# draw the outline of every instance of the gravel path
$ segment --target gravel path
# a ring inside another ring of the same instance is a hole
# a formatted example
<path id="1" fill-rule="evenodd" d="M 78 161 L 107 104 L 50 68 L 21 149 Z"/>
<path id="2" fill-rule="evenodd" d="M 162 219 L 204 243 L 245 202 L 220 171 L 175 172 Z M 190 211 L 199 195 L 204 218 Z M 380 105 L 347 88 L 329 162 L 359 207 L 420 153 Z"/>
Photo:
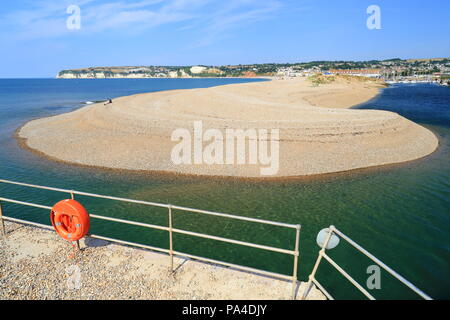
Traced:
<path id="1" fill-rule="evenodd" d="M 191 260 L 175 259 L 175 273 L 169 272 L 169 256 L 150 251 L 137 249 L 89 238 L 82 242 L 82 251 L 70 257 L 73 250 L 71 245 L 57 236 L 54 232 L 13 223 L 5 222 L 7 234 L 6 239 L 0 240 L 0 299 L 224 299 L 290 299 L 291 283 Z M 309 299 L 324 299 L 323 295 L 314 289 L 310 294 Z M 300 295 L 306 285 L 302 283 L 298 291 Z"/>

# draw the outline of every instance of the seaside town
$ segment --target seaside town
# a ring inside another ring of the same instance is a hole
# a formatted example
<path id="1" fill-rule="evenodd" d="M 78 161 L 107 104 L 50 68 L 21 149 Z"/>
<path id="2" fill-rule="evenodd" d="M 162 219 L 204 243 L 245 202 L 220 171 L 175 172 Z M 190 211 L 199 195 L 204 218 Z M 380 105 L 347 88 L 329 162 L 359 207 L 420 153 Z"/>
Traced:
<path id="1" fill-rule="evenodd" d="M 362 61 L 316 61 L 304 63 L 284 64 L 269 63 L 265 64 L 232 65 L 220 66 L 136 66 L 114 67 L 92 67 L 80 69 L 63 70 L 58 73 L 57 78 L 183 78 L 206 77 L 252 77 L 263 76 L 274 77 L 282 79 L 300 77 L 306 77 L 318 74 L 329 75 L 345 75 L 369 77 L 383 79 L 389 83 L 406 82 L 414 83 L 425 82 L 434 82 L 447 85 L 450 78 L 450 58 L 438 58 L 434 59 L 410 59 L 406 60 L 398 59 Z"/>

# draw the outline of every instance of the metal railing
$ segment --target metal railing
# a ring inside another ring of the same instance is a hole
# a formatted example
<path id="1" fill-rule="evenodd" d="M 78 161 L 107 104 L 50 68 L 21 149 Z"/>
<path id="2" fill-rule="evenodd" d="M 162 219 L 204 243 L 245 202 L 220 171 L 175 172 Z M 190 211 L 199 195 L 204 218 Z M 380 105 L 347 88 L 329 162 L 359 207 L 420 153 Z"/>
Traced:
<path id="1" fill-rule="evenodd" d="M 0 183 L 9 184 L 64 193 L 68 193 L 74 199 L 75 195 L 112 200 L 149 206 L 164 208 L 168 209 L 168 226 L 163 226 L 109 217 L 94 214 L 90 214 L 91 218 L 115 222 L 143 227 L 153 229 L 165 231 L 169 232 L 169 249 L 140 244 L 93 234 L 88 234 L 89 237 L 141 248 L 148 249 L 169 254 L 170 260 L 170 267 L 172 272 L 174 271 L 173 260 L 175 256 L 183 257 L 225 266 L 249 272 L 256 273 L 280 279 L 292 281 L 292 296 L 294 300 L 296 295 L 300 232 L 301 226 L 297 224 L 290 224 L 260 219 L 196 209 L 167 204 L 138 200 L 102 195 L 84 192 L 36 185 L 6 180 L 0 179 Z M 177 210 L 250 222 L 288 228 L 296 230 L 294 249 L 292 250 L 285 249 L 216 236 L 174 228 L 173 223 L 173 215 L 172 210 Z M 294 256 L 293 267 L 293 272 L 291 276 L 226 262 L 193 255 L 186 253 L 174 250 L 173 237 L 173 233 L 181 234 L 244 246 L 254 248 L 290 255 Z M 6 235 L 3 220 L 19 223 L 28 224 L 48 229 L 53 229 L 52 226 L 19 219 L 3 215 L 2 206 L 1 201 L 27 206 L 50 210 L 52 207 L 44 205 L 38 204 L 0 197 L 0 228 L 4 237 Z"/>
<path id="2" fill-rule="evenodd" d="M 339 236 L 378 265 L 421 297 L 426 300 L 432 300 L 432 298 L 419 289 L 399 274 L 377 258 L 340 231 L 335 226 L 331 225 L 328 229 L 328 233 L 323 244 L 311 274 L 310 274 L 306 289 L 303 294 L 302 299 L 306 298 L 310 291 L 313 283 L 317 286 L 328 299 L 335 300 L 332 296 L 319 282 L 316 278 L 316 272 L 323 257 L 361 292 L 372 301 L 376 299 L 362 286 L 343 269 L 329 256 L 325 252 L 330 241 L 334 233 Z"/>

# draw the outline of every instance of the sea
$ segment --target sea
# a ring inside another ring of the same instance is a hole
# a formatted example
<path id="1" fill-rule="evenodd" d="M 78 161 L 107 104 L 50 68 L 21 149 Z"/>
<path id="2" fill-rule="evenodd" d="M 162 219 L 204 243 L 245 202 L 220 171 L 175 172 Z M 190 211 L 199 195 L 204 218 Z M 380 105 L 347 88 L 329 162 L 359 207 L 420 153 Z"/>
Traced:
<path id="1" fill-rule="evenodd" d="M 450 299 L 450 88 L 429 84 L 395 84 L 381 90 L 380 94 L 368 102 L 354 107 L 358 109 L 381 109 L 395 112 L 430 129 L 439 139 L 439 150 L 424 158 L 405 163 L 295 180 L 265 181 L 157 175 L 82 167 L 50 160 L 20 147 L 15 137 L 16 130 L 29 120 L 72 111 L 89 103 L 137 93 L 177 89 L 201 88 L 227 84 L 265 80 L 251 79 L 0 79 L 0 178 L 16 181 L 107 195 L 164 203 L 301 225 L 298 278 L 305 281 L 311 272 L 319 250 L 315 237 L 321 229 L 333 225 L 432 297 L 438 299 Z M 174 210 L 174 227 L 177 228 L 292 250 L 295 237 L 294 230 Z M 293 256 L 178 234 L 174 234 L 174 250 L 191 254 L 290 275 L 293 267 Z M 167 226 L 167 209 L 77 196 L 91 213 Z M 168 232 L 92 219 L 91 233 L 164 248 L 169 246 Z M 370 268 L 374 263 L 341 239 L 337 247 L 326 252 L 364 287 L 374 270 Z M 337 299 L 364 299 L 363 295 L 326 261 L 321 262 L 316 278 Z M 0 183 L 0 196 L 50 206 L 62 199 L 67 198 L 67 194 L 33 189 Z M 379 287 L 369 290 L 376 299 L 418 299 L 417 295 L 386 272 L 381 269 Z M 4 215 L 41 223 L 50 224 L 47 210 L 2 202 Z"/>

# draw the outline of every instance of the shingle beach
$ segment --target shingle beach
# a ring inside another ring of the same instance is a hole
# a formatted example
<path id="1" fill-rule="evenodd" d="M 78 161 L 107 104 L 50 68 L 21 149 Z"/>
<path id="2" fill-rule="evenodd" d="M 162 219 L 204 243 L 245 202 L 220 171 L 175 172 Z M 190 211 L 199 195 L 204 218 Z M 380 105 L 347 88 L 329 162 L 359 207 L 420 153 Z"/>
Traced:
<path id="1" fill-rule="evenodd" d="M 352 106 L 365 102 L 376 96 L 382 86 L 380 82 L 338 77 L 334 82 L 314 86 L 308 79 L 277 80 L 220 86 L 208 88 L 154 92 L 117 98 L 110 104 L 99 103 L 83 107 L 73 112 L 31 121 L 18 130 L 18 137 L 22 139 L 27 147 L 53 158 L 77 164 L 119 169 L 158 171 L 186 174 L 243 177 L 261 177 L 260 165 L 248 164 L 174 164 L 171 158 L 171 151 L 176 144 L 170 136 L 178 127 L 192 130 L 194 121 L 202 121 L 204 131 L 211 128 L 223 131 L 227 129 L 279 129 L 279 168 L 274 177 L 286 177 L 322 174 L 403 162 L 420 158 L 432 153 L 438 147 L 438 139 L 431 131 L 395 113 L 386 111 L 347 109 Z"/>

